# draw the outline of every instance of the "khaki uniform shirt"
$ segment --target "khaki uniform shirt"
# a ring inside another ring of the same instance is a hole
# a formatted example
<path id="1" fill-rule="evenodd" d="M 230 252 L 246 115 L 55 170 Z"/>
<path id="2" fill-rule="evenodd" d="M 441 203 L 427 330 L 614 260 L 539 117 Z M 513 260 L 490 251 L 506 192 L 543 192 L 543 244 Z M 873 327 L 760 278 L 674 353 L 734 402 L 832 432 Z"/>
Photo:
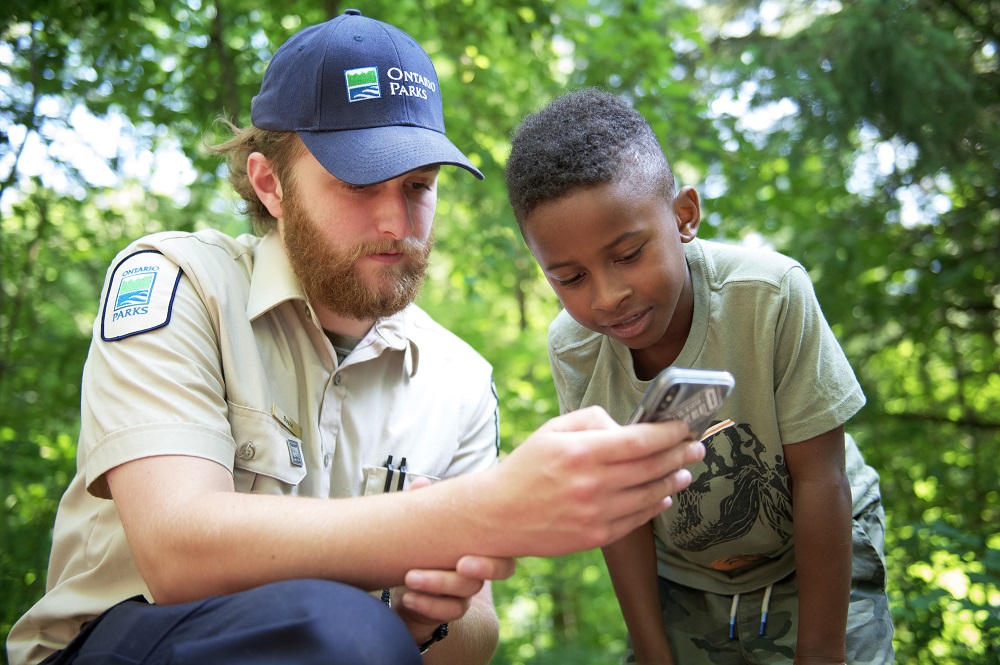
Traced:
<path id="1" fill-rule="evenodd" d="M 783 578 L 795 569 L 790 479 L 782 446 L 804 441 L 842 425 L 866 402 L 852 369 L 822 313 L 809 278 L 801 264 L 779 254 L 696 240 L 683 246 L 694 289 L 694 313 L 689 335 L 674 366 L 727 370 L 735 376 L 735 388 L 718 413 L 717 420 L 732 419 L 736 424 L 706 441 L 706 459 L 689 467 L 694 482 L 675 497 L 675 505 L 654 519 L 659 575 L 675 582 L 714 593 L 729 594 L 748 592 Z M 549 349 L 561 410 L 568 411 L 595 404 L 605 407 L 611 416 L 624 423 L 650 383 L 636 378 L 629 348 L 582 327 L 563 311 L 550 326 Z M 866 465 L 852 439 L 848 435 L 845 453 L 855 515 L 878 497 L 878 475 Z"/>
<path id="2" fill-rule="evenodd" d="M 139 240 L 119 255 L 107 277 L 82 384 L 82 418 L 77 473 L 58 507 L 45 596 L 13 627 L 7 644 L 12 665 L 34 663 L 67 644 L 84 624 L 121 600 L 148 592 L 131 556 L 104 474 L 111 468 L 148 455 L 186 455 L 212 460 L 233 471 L 236 491 L 318 497 L 349 497 L 385 491 L 388 456 L 397 470 L 404 457 L 407 473 L 401 485 L 398 471 L 392 478 L 392 490 L 405 489 L 413 477 L 443 478 L 486 468 L 496 463 L 498 448 L 498 407 L 489 364 L 470 347 L 414 305 L 374 326 L 341 365 L 293 274 L 279 237 L 273 232 L 262 239 L 205 231 L 196 233 L 161 233 Z"/>

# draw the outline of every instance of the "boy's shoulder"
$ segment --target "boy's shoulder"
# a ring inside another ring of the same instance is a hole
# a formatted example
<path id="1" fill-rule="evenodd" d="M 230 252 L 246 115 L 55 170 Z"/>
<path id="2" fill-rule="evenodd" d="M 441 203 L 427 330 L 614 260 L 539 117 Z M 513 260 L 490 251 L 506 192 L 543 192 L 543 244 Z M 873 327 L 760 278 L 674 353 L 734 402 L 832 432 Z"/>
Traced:
<path id="1" fill-rule="evenodd" d="M 766 247 L 752 247 L 714 240 L 698 240 L 685 245 L 685 253 L 689 260 L 697 260 L 699 253 L 704 262 L 717 274 L 731 276 L 745 276 L 780 275 L 792 268 L 799 268 L 803 265 L 791 257 Z"/>
<path id="2" fill-rule="evenodd" d="M 601 342 L 602 335 L 583 326 L 571 317 L 563 308 L 550 324 L 548 334 L 549 349 L 552 353 L 559 354 L 575 350 L 586 353 L 590 349 L 598 349 Z"/>
<path id="3" fill-rule="evenodd" d="M 704 273 L 714 286 L 720 286 L 726 283 L 745 281 L 764 281 L 775 285 L 780 284 L 790 270 L 802 269 L 802 265 L 794 259 L 771 249 L 744 246 L 723 242 L 702 240 L 698 239 L 684 246 L 687 260 L 690 264 L 700 263 L 704 268 Z"/>

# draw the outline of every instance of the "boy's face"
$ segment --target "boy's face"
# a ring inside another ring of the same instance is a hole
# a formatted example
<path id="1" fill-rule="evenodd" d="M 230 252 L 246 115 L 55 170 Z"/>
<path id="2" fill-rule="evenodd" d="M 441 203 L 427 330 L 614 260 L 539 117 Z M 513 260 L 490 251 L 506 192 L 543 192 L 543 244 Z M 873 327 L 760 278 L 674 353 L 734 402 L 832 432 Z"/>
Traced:
<path id="1" fill-rule="evenodd" d="M 700 216 L 697 193 L 688 187 L 681 190 L 672 204 L 660 193 L 625 182 L 614 182 L 572 192 L 561 198 L 540 205 L 529 214 L 523 226 L 527 244 L 568 313 L 583 326 L 617 340 L 634 351 L 653 356 L 647 360 L 665 366 L 674 360 L 687 337 L 693 310 L 693 293 L 682 245 L 695 237 Z"/>

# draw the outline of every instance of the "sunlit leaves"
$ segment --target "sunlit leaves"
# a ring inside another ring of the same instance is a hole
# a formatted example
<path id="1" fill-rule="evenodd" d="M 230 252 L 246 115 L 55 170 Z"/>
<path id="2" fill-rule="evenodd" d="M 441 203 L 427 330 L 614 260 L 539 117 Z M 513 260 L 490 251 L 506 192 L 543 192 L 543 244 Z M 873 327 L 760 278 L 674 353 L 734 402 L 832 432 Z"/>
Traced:
<path id="1" fill-rule="evenodd" d="M 700 236 L 766 244 L 801 260 L 816 283 L 817 294 L 865 389 L 869 404 L 849 426 L 881 478 L 888 519 L 887 556 L 900 662 L 988 662 L 1000 640 L 1000 540 L 994 535 L 1000 519 L 1000 195 L 1000 89 L 996 2 L 935 3 L 925 0 L 717 2 L 372 0 L 361 7 L 366 15 L 389 20 L 419 37 L 440 71 L 448 134 L 487 176 L 483 183 L 451 168 L 442 172 L 433 263 L 419 303 L 491 360 L 500 398 L 503 455 L 558 410 L 546 354 L 546 327 L 559 306 L 520 239 L 504 195 L 503 170 L 511 131 L 525 114 L 568 89 L 595 84 L 625 95 L 649 118 L 681 183 L 699 188 L 705 210 Z M 293 32 L 347 6 L 336 2 L 220 0 L 11 1 L 0 23 L 0 170 L 3 219 L 0 237 L 0 443 L 10 464 L 0 467 L 0 498 L 6 506 L 0 558 L 1 631 L 42 591 L 52 511 L 70 472 L 79 405 L 79 375 L 107 262 L 129 239 L 147 232 L 213 226 L 235 234 L 246 230 L 201 143 L 217 138 L 219 113 L 248 122 L 249 104 L 272 52 Z M 523 560 L 514 579 L 494 585 L 504 632 L 495 663 L 615 663 L 623 645 L 624 628 L 598 551 L 563 558 Z M 114 145 L 62 144 L 68 133 L 88 134 L 92 117 L 116 118 L 122 129 Z M 26 136 L 43 145 L 47 166 L 39 173 L 10 171 Z M 149 173 L 171 168 L 186 190 L 178 200 L 157 189 L 160 177 L 140 183 L 138 163 Z M 191 172 L 153 159 L 156 148 L 174 145 L 191 161 Z M 84 152 L 104 161 L 101 169 L 80 158 Z"/>

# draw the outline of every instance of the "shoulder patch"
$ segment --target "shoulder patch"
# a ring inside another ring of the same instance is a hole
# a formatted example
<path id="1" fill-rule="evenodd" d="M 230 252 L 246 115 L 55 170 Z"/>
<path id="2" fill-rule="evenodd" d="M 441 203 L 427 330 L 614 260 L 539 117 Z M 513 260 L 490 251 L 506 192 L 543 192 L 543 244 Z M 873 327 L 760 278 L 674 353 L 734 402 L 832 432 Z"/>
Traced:
<path id="1" fill-rule="evenodd" d="M 114 268 L 104 300 L 101 324 L 101 338 L 107 342 L 118 340 L 166 326 L 170 320 L 173 303 L 182 272 L 181 268 L 156 250 L 143 250 L 127 256 Z"/>

